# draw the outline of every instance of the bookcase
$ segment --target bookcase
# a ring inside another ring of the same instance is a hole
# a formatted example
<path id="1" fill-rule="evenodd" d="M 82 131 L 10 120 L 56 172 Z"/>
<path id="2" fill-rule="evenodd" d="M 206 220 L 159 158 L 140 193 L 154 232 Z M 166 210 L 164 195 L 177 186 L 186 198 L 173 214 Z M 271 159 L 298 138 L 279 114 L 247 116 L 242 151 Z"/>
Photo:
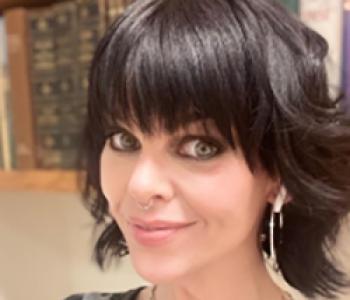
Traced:
<path id="1" fill-rule="evenodd" d="M 114 19 L 125 9 L 129 2 L 124 0 L 0 0 L 0 17 L 5 25 L 4 33 L 0 41 L 6 41 L 7 50 L 0 60 L 0 153 L 7 151 L 8 162 L 0 159 L 0 191 L 34 191 L 77 192 L 80 175 L 74 168 L 77 154 L 78 142 L 86 108 L 86 98 L 88 70 L 95 47 L 109 24 Z M 3 130 L 4 122 L 8 130 Z M 6 67 L 3 66 L 5 54 Z"/>

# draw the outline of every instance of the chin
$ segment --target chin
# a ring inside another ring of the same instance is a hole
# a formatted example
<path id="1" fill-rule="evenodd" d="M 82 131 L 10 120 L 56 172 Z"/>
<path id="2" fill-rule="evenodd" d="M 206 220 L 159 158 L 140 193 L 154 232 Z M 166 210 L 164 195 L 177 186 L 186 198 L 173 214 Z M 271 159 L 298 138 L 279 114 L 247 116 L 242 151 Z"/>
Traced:
<path id="1" fill-rule="evenodd" d="M 184 268 L 181 268 L 181 265 L 174 260 L 169 259 L 167 262 L 161 260 L 157 262 L 157 260 L 147 259 L 143 258 L 142 260 L 131 256 L 131 261 L 134 268 L 137 274 L 145 280 L 151 283 L 156 284 L 165 284 L 179 280 L 184 277 L 187 272 Z"/>

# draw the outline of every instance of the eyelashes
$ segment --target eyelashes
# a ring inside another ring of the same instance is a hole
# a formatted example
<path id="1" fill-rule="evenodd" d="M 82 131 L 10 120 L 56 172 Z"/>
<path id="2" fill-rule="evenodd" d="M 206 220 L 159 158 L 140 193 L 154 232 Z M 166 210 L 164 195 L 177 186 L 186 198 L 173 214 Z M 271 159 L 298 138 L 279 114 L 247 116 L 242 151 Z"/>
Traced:
<path id="1" fill-rule="evenodd" d="M 192 136 L 185 136 L 182 140 L 179 147 L 178 151 L 181 156 L 188 158 L 192 158 L 198 160 L 207 160 L 213 158 L 217 156 L 223 152 L 225 148 L 220 142 L 209 136 L 198 136 L 194 135 Z"/>
<path id="2" fill-rule="evenodd" d="M 119 130 L 119 131 L 109 136 L 109 143 L 111 148 L 116 151 L 121 152 L 134 152 L 140 149 L 141 145 L 137 138 L 132 135 L 126 131 L 122 130 Z"/>
<path id="3" fill-rule="evenodd" d="M 226 144 L 215 137 L 208 135 L 197 135 L 189 134 L 191 135 L 177 136 L 170 137 L 170 146 L 171 152 L 182 158 L 191 159 L 201 161 L 213 159 L 221 154 L 226 150 L 227 146 Z M 127 130 L 122 128 L 114 128 L 106 137 L 109 147 L 118 154 L 131 154 L 140 151 L 142 148 L 142 144 L 139 139 Z"/>

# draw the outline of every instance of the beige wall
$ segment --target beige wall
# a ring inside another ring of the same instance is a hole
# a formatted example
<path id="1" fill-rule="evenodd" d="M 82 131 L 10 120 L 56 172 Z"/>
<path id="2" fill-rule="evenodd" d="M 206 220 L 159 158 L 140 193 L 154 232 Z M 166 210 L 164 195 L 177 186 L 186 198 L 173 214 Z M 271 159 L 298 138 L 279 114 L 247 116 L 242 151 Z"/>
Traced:
<path id="1" fill-rule="evenodd" d="M 92 223 L 90 218 L 80 204 L 77 195 L 34 193 L 0 193 L 0 300 L 47 300 L 62 299 L 73 292 L 99 290 L 103 291 L 114 290 L 123 290 L 145 283 L 133 272 L 129 262 L 125 260 L 113 271 L 102 273 L 91 261 L 91 234 Z"/>
<path id="2" fill-rule="evenodd" d="M 69 194 L 23 193 L 0 193 L 0 300 L 59 300 L 72 293 L 80 291 L 113 291 L 124 290 L 147 283 L 136 275 L 127 259 L 107 273 L 102 273 L 91 261 L 91 252 L 92 246 L 91 237 L 92 221 L 80 204 L 78 196 Z M 350 245 L 349 233 L 344 231 L 340 248 L 344 257 L 344 251 Z M 350 273 L 350 256 L 344 259 L 349 266 Z M 350 300 L 350 296 L 344 296 L 341 300 Z"/>

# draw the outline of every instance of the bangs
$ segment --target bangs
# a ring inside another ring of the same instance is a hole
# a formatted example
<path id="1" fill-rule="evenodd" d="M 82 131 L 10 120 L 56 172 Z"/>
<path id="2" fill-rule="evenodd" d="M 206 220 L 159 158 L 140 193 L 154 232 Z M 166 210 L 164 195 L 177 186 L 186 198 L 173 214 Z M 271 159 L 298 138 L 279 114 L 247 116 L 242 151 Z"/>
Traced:
<path id="1" fill-rule="evenodd" d="M 202 6 L 188 1 L 159 5 L 155 2 L 145 1 L 139 9 L 138 24 L 133 23 L 134 16 L 126 16 L 117 22 L 112 30 L 112 39 L 105 52 L 104 57 L 110 63 L 100 72 L 103 77 L 103 81 L 110 89 L 104 98 L 103 106 L 106 114 L 110 114 L 112 119 L 135 124 L 144 132 L 152 133 L 157 123 L 168 132 L 175 132 L 179 127 L 183 127 L 193 120 L 204 119 L 212 119 L 226 136 L 232 126 L 232 108 L 237 106 L 233 102 L 239 102 L 238 96 L 242 94 L 235 82 L 240 81 L 244 68 L 243 61 L 236 56 L 240 54 L 227 49 L 236 49 L 243 34 L 235 34 L 234 39 L 226 38 L 226 43 L 222 44 L 223 37 L 207 34 L 213 32 L 223 31 L 222 25 L 216 21 L 210 22 L 209 17 L 213 10 L 207 5 Z M 174 12 L 174 5 L 178 5 L 178 11 Z M 193 15 L 194 11 L 198 11 L 198 15 Z M 232 61 L 238 62 L 233 67 Z M 214 19 L 220 20 L 223 16 Z M 233 73 L 232 67 L 236 69 Z M 203 25 L 199 27 L 198 23 Z"/>
<path id="2" fill-rule="evenodd" d="M 271 104 L 273 95 L 268 80 L 267 53 L 262 49 L 268 47 L 268 42 L 254 13 L 264 13 L 253 11 L 245 1 L 180 0 L 176 1 L 143 1 L 135 1 L 115 23 L 101 42 L 96 54 L 90 76 L 90 122 L 97 122 L 104 126 L 113 126 L 114 121 L 136 125 L 143 133 L 151 134 L 159 125 L 167 132 L 172 133 L 193 120 L 212 120 L 221 134 L 229 144 L 234 145 L 232 130 L 236 132 L 238 140 L 248 161 L 252 163 L 252 157 L 256 155 L 261 141 L 271 121 L 272 108 Z"/>

